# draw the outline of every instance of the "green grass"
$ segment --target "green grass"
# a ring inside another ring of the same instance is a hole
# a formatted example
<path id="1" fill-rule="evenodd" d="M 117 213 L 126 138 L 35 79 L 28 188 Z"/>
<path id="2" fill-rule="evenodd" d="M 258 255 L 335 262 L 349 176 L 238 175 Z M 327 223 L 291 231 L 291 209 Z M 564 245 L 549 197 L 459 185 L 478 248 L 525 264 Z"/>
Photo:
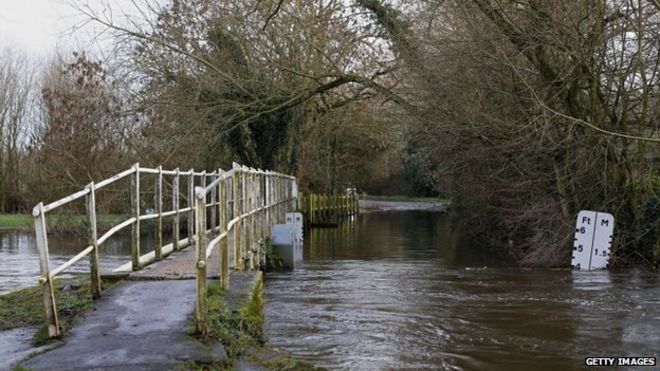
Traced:
<path id="1" fill-rule="evenodd" d="M 35 344 L 42 344 L 48 340 L 47 328 L 45 324 L 45 316 L 44 301 L 41 286 L 34 286 L 0 296 L 0 330 L 7 330 L 15 328 L 31 326 L 40 326 L 33 340 Z M 91 308 L 92 301 L 89 281 L 85 278 L 79 277 L 71 279 L 56 279 L 54 286 L 58 316 L 62 333 L 64 333 L 70 329 L 75 319 L 79 317 Z M 108 282 L 103 282 L 104 287 L 110 286 Z M 68 290 L 62 290 L 68 284 Z"/>
<path id="2" fill-rule="evenodd" d="M 284 353 L 271 349 L 266 346 L 262 331 L 263 321 L 263 284 L 256 286 L 253 290 L 250 301 L 243 306 L 238 312 L 230 312 L 226 303 L 223 298 L 223 292 L 218 284 L 211 284 L 208 288 L 208 333 L 201 340 L 207 342 L 219 341 L 223 344 L 230 360 L 229 364 L 185 364 L 181 370 L 233 370 L 234 362 L 240 359 L 246 359 L 269 370 L 318 370 L 320 369 Z"/>
<path id="3" fill-rule="evenodd" d="M 0 214 L 0 230 L 24 230 L 33 228 L 34 222 L 32 215 L 28 214 Z"/>
<path id="4" fill-rule="evenodd" d="M 68 233 L 87 233 L 87 215 L 55 214 L 48 214 L 46 219 L 49 231 Z M 0 214 L 0 230 L 9 230 L 34 231 L 34 217 L 30 214 Z M 97 224 L 99 229 L 107 229 L 127 219 L 127 215 L 117 214 L 101 214 L 97 216 Z"/>

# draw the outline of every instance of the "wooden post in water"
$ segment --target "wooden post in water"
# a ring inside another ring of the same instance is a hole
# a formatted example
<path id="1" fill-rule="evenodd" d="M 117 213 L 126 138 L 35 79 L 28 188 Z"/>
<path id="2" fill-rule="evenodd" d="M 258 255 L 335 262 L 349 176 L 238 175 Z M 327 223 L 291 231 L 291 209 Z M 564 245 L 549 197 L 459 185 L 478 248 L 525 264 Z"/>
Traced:
<path id="1" fill-rule="evenodd" d="M 131 215 L 135 218 L 135 222 L 132 224 L 131 231 L 131 256 L 132 270 L 135 271 L 140 268 L 139 257 L 140 259 L 140 179 L 139 162 L 134 165 L 135 174 L 131 178 Z"/>
<path id="2" fill-rule="evenodd" d="M 101 284 L 99 264 L 98 242 L 96 213 L 95 196 L 95 187 L 93 181 L 87 186 L 89 192 L 86 198 L 88 222 L 90 230 L 89 243 L 93 248 L 90 255 L 91 293 L 93 299 L 98 299 L 101 295 Z"/>
<path id="3" fill-rule="evenodd" d="M 53 288 L 49 270 L 49 257 L 45 216 L 43 209 L 43 203 L 39 203 L 33 210 L 37 248 L 39 252 L 39 259 L 41 276 L 39 280 L 42 287 L 42 291 L 45 308 L 48 331 L 50 337 L 55 337 L 60 335 L 60 330 Z"/>
<path id="4" fill-rule="evenodd" d="M 175 213 L 173 220 L 173 234 L 172 232 L 173 240 L 173 251 L 179 250 L 180 228 L 180 196 L 179 198 L 180 190 L 180 173 L 179 168 L 175 168 L 175 176 L 173 180 L 173 194 L 172 198 L 173 202 L 173 209 Z"/>
<path id="5" fill-rule="evenodd" d="M 156 260 L 161 260 L 162 258 L 163 235 L 162 232 L 163 221 L 162 214 L 163 209 L 162 194 L 163 180 L 162 165 L 157 167 L 158 172 L 156 181 L 155 182 L 154 198 L 155 210 L 158 215 L 157 220 L 155 224 L 155 234 L 154 232 L 155 242 L 154 251 Z"/>
<path id="6" fill-rule="evenodd" d="M 310 225 L 315 224 L 315 194 L 311 193 L 308 195 L 309 199 L 309 208 L 310 212 L 309 221 Z"/>
<path id="7" fill-rule="evenodd" d="M 194 173 L 194 169 L 189 169 L 188 186 L 188 209 L 189 207 L 188 216 L 188 246 L 193 245 L 195 231 L 194 230 L 195 224 L 194 219 L 195 211 L 194 209 L 195 205 L 194 182 L 195 184 Z"/>
<path id="8" fill-rule="evenodd" d="M 326 194 L 322 194 L 321 196 L 320 194 L 321 204 L 320 206 L 321 210 L 321 223 L 325 224 L 326 222 L 327 224 L 327 196 Z"/>
<path id="9" fill-rule="evenodd" d="M 196 233 L 196 239 L 195 243 L 196 249 L 196 266 L 197 270 L 196 291 L 196 329 L 198 334 L 207 334 L 206 320 L 207 314 L 207 288 L 206 265 L 206 198 L 204 188 L 200 187 L 195 187 L 195 194 Z"/>

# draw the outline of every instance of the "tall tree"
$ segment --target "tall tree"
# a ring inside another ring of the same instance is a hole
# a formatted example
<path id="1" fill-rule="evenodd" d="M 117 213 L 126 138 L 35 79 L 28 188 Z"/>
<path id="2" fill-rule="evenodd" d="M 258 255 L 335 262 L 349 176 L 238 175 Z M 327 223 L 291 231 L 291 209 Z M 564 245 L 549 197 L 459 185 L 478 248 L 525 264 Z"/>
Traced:
<path id="1" fill-rule="evenodd" d="M 115 31 L 117 36 L 129 39 L 131 60 L 137 61 L 137 70 L 143 78 L 139 94 L 158 120 L 151 123 L 153 134 L 168 132 L 160 138 L 162 147 L 160 162 L 189 151 L 188 155 L 210 169 L 237 160 L 252 166 L 291 171 L 295 169 L 303 122 L 308 114 L 323 114 L 335 108 L 373 96 L 377 92 L 391 94 L 390 82 L 382 78 L 391 68 L 393 58 L 382 50 L 386 43 L 364 18 L 364 13 L 346 3 L 333 1 L 246 1 L 226 0 L 213 2 L 196 0 L 186 2 L 174 1 L 162 7 L 155 7 L 147 2 L 140 4 L 142 20 L 122 23 L 90 8 L 79 7 L 90 18 Z M 155 125 L 161 125 L 169 130 L 157 130 Z"/>
<path id="2" fill-rule="evenodd" d="M 26 127 L 32 112 L 31 108 L 34 102 L 34 90 L 36 71 L 35 65 L 31 63 L 27 57 L 11 49 L 0 50 L 0 211 L 7 212 L 15 212 L 24 207 L 22 200 L 22 193 L 20 184 L 22 152 L 26 139 Z"/>
<path id="3" fill-rule="evenodd" d="M 423 103 L 423 109 L 415 113 L 419 135 L 443 171 L 450 170 L 455 182 L 454 197 L 465 219 L 473 228 L 504 246 L 510 246 L 523 262 L 531 264 L 566 264 L 570 255 L 574 218 L 579 209 L 594 209 L 612 212 L 617 219 L 616 256 L 627 259 L 651 260 L 652 247 L 647 239 L 658 216 L 644 215 L 644 206 L 655 202 L 657 169 L 658 117 L 659 64 L 657 44 L 659 13 L 650 1 L 519 1 L 507 0 L 429 1 L 411 6 L 404 4 L 397 10 L 378 0 L 360 0 L 360 4 L 371 12 L 396 45 L 395 50 L 407 66 L 405 76 L 412 82 L 406 96 Z"/>
<path id="4" fill-rule="evenodd" d="M 73 53 L 74 60 L 70 62 L 59 60 L 52 63 L 42 91 L 44 123 L 37 134 L 35 144 L 40 170 L 38 183 L 51 191 L 41 190 L 42 197 L 52 198 L 65 195 L 95 180 L 102 179 L 127 165 L 117 131 L 120 122 L 121 102 L 113 90 L 113 83 L 109 78 L 101 63 L 88 58 L 85 54 Z"/>

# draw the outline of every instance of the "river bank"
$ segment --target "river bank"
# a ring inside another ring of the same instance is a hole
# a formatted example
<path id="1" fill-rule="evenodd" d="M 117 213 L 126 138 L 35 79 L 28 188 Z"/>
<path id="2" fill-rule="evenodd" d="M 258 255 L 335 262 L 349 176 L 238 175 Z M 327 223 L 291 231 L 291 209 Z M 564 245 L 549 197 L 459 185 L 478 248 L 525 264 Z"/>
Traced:
<path id="1" fill-rule="evenodd" d="M 88 233 L 87 215 L 73 214 L 51 214 L 47 216 L 47 227 L 49 231 L 57 233 L 72 234 L 84 234 Z M 34 230 L 34 217 L 30 214 L 0 214 L 0 231 L 21 231 L 30 232 Z M 126 215 L 116 214 L 99 214 L 97 217 L 97 225 L 100 230 L 107 229 L 127 219 Z"/>

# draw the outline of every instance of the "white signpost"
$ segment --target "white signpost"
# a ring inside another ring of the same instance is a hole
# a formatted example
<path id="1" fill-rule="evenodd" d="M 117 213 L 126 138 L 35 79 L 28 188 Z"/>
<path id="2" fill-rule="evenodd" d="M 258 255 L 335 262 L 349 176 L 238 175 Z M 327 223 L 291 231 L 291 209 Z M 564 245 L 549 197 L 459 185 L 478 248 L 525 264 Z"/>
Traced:
<path id="1" fill-rule="evenodd" d="M 584 210 L 581 210 L 577 216 L 575 238 L 572 259 L 572 268 L 579 270 L 587 270 L 602 269 L 606 268 L 609 260 L 614 226 L 614 217 L 608 213 Z"/>

